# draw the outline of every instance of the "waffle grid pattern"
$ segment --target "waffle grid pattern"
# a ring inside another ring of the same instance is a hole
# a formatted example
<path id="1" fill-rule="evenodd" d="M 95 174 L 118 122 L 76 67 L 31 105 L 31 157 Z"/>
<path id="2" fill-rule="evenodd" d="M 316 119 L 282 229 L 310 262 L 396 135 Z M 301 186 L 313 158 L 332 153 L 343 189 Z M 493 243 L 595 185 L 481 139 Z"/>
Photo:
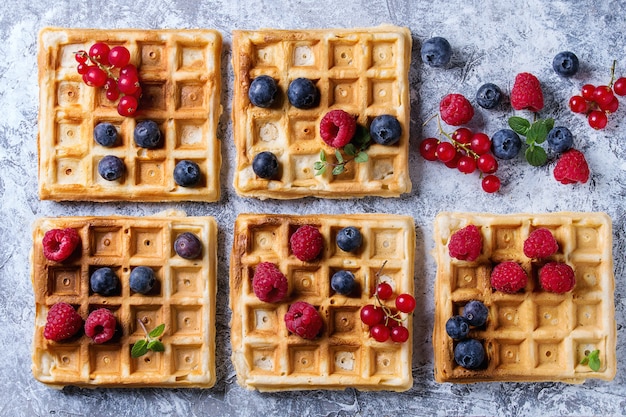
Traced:
<path id="1" fill-rule="evenodd" d="M 215 338 L 216 246 L 217 231 L 214 219 L 209 217 L 123 218 L 76 218 L 41 219 L 34 225 L 33 276 L 36 310 L 32 371 L 39 381 L 55 386 L 74 385 L 80 386 L 211 387 L 215 381 Z M 42 335 L 49 307 L 58 302 L 66 302 L 74 306 L 84 320 L 92 310 L 104 307 L 112 311 L 118 322 L 118 334 L 109 342 L 95 344 L 81 331 L 77 336 L 62 342 L 47 341 Z M 46 230 L 66 227 L 75 228 L 81 237 L 82 245 L 79 255 L 74 255 L 62 264 L 44 258 L 41 242 Z M 139 358 L 132 358 L 130 354 L 133 343 L 145 336 L 137 320 L 141 320 L 149 330 L 164 322 L 166 330 L 161 339 L 165 346 L 165 353 L 150 352 Z M 88 279 L 94 270 L 103 266 L 111 267 L 120 278 L 121 290 L 112 296 L 102 296 L 91 291 Z M 191 232 L 197 235 L 204 244 L 202 259 L 188 260 L 177 255 L 173 249 L 174 240 L 182 232 Z M 157 277 L 157 285 L 146 295 L 132 292 L 129 287 L 129 275 L 133 268 L 141 265 L 152 267 Z"/>
<path id="2" fill-rule="evenodd" d="M 411 362 L 412 336 L 407 343 L 399 344 L 391 342 L 380 343 L 371 338 L 367 327 L 360 322 L 361 306 L 374 303 L 375 274 L 379 271 L 383 262 L 388 260 L 383 272 L 395 288 L 395 294 L 413 291 L 413 260 L 415 232 L 412 218 L 387 215 L 303 216 L 259 215 L 239 215 L 235 227 L 236 232 L 231 263 L 231 307 L 233 311 L 231 338 L 233 349 L 233 359 L 239 382 L 244 387 L 266 391 L 309 389 L 343 389 L 350 387 L 366 390 L 385 390 L 404 391 L 412 386 Z M 273 304 L 261 302 L 252 291 L 252 279 L 256 264 L 266 261 L 275 263 L 286 276 L 289 283 L 289 295 L 285 302 Z M 318 308 L 324 320 L 322 335 L 315 340 L 306 340 L 289 333 L 284 324 L 284 316 L 290 304 L 297 301 L 306 301 Z M 325 239 L 325 247 L 320 259 L 312 262 L 301 262 L 290 253 L 288 241 L 290 236 L 299 226 L 306 224 L 317 226 Z M 361 249 L 357 254 L 344 253 L 334 244 L 338 230 L 351 225 L 358 226 L 365 240 Z M 360 289 L 358 295 L 346 296 L 335 293 L 330 286 L 330 277 L 339 269 L 347 269 L 354 273 Z M 412 319 L 409 314 L 406 324 L 412 334 Z"/>
<path id="3" fill-rule="evenodd" d="M 435 377 L 438 382 L 517 381 L 560 381 L 570 383 L 582 383 L 586 378 L 613 379 L 616 371 L 616 331 L 614 317 L 614 287 L 611 220 L 604 213 L 567 213 L 492 215 L 464 213 L 440 213 L 435 220 L 435 253 L 438 265 L 435 293 L 435 322 L 433 338 L 435 357 Z M 474 370 L 463 369 L 454 362 L 454 341 L 446 334 L 445 324 L 449 317 L 462 313 L 463 306 L 473 298 L 482 301 L 489 309 L 488 323 L 483 328 L 472 329 L 469 335 L 483 342 L 487 356 L 487 364 L 484 369 Z M 493 291 L 490 284 L 490 275 L 493 265 L 506 260 L 518 262 L 529 275 L 529 283 L 523 291 L 512 295 Z M 453 232 L 471 223 L 479 228 L 483 239 L 483 251 L 474 263 L 450 258 L 447 248 L 449 238 Z M 543 291 L 538 284 L 538 270 L 549 261 L 565 262 L 574 268 L 577 284 L 571 292 L 559 295 Z M 559 251 L 548 260 L 531 260 L 523 254 L 523 242 L 533 230 L 540 227 L 549 228 L 559 243 Z M 596 372 L 579 362 L 594 349 L 600 349 L 601 369 Z"/>
<path id="4" fill-rule="evenodd" d="M 39 134 L 39 198 L 56 200 L 195 201 L 218 201 L 220 194 L 219 172 L 221 163 L 220 143 L 216 133 L 220 113 L 221 76 L 220 59 L 222 41 L 219 32 L 210 30 L 99 30 L 46 28 L 40 33 L 39 68 L 40 95 Z M 85 85 L 76 70 L 75 52 L 88 49 L 95 41 L 103 41 L 111 46 L 125 45 L 131 53 L 131 62 L 137 65 L 143 93 L 136 118 L 125 118 L 116 113 L 117 102 L 111 102 L 105 96 L 103 88 L 93 88 Z M 163 147 L 155 149 L 145 149 L 134 145 L 133 134 L 136 122 L 145 119 L 154 120 L 159 126 L 163 139 Z M 174 164 L 183 159 L 193 160 L 201 167 L 202 179 L 195 187 L 178 187 L 173 178 Z M 97 164 L 105 155 L 115 155 L 124 161 L 126 172 L 118 181 L 106 181 L 98 173 Z M 100 122 L 111 122 L 118 130 L 122 143 L 110 148 L 102 147 L 93 138 L 93 129 Z"/>
<path id="5" fill-rule="evenodd" d="M 263 198 L 289 199 L 310 196 L 334 198 L 362 197 L 370 195 L 394 197 L 412 190 L 408 172 L 409 116 L 410 111 L 408 77 L 410 61 L 411 37 L 407 29 L 390 26 L 382 26 L 377 28 L 344 30 L 276 31 L 233 31 L 233 64 L 235 71 L 235 86 L 233 112 L 234 133 L 237 150 L 237 167 L 234 180 L 235 189 L 242 195 Z M 375 116 L 388 113 L 398 118 L 403 130 L 399 143 L 393 146 L 371 145 L 367 151 L 370 159 L 364 163 L 349 162 L 344 173 L 335 177 L 331 174 L 332 168 L 322 175 L 316 176 L 313 167 L 323 149 L 327 153 L 329 162 L 335 162 L 334 150 L 323 143 L 319 133 L 319 122 L 326 113 L 334 109 L 341 109 L 356 116 L 359 124 L 368 127 Z M 269 75 L 277 81 L 281 97 L 278 104 L 268 109 L 253 107 L 248 98 L 248 89 L 251 81 L 259 75 Z M 320 92 L 320 105 L 312 109 L 304 110 L 291 106 L 286 96 L 289 83 L 297 77 L 309 78 L 315 82 Z M 252 169 L 253 156 L 264 151 L 275 153 L 281 167 L 279 180 L 267 180 L 256 177 Z"/>

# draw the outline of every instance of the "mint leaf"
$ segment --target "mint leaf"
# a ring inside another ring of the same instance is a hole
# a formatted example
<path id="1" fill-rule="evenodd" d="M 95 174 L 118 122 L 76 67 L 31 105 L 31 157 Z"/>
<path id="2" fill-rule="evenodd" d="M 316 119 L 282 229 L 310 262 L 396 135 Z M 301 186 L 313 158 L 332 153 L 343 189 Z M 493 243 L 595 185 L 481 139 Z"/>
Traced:
<path id="1" fill-rule="evenodd" d="M 357 124 L 354 136 L 353 137 L 351 142 L 352 142 L 357 146 L 362 147 L 370 142 L 370 137 L 369 130 L 365 127 L 359 124 Z"/>
<path id="2" fill-rule="evenodd" d="M 133 346 L 131 350 L 131 355 L 134 359 L 135 358 L 142 356 L 148 352 L 148 346 L 147 348 L 148 343 L 147 340 L 141 339 L 143 340 L 138 340 Z"/>
<path id="3" fill-rule="evenodd" d="M 584 365 L 588 365 L 593 371 L 599 371 L 601 366 L 601 362 L 599 356 L 600 352 L 597 348 L 596 350 L 594 350 L 588 354 L 581 360 L 580 364 Z"/>
<path id="4" fill-rule="evenodd" d="M 339 164 L 344 162 L 344 159 L 339 150 L 336 150 L 335 152 L 335 156 Z"/>
<path id="5" fill-rule="evenodd" d="M 155 352 L 163 352 L 165 349 L 163 343 L 158 340 L 153 340 L 147 344 L 147 349 L 151 350 Z"/>
<path id="6" fill-rule="evenodd" d="M 325 165 L 324 162 L 320 161 L 318 161 L 314 163 L 314 169 L 317 171 L 321 170 Z"/>
<path id="7" fill-rule="evenodd" d="M 528 130 L 527 135 L 527 140 L 526 140 L 528 144 L 535 143 L 540 144 L 544 142 L 548 134 L 548 128 L 546 124 L 540 121 L 539 121 L 532 124 Z"/>
<path id="8" fill-rule="evenodd" d="M 318 176 L 324 174 L 326 171 L 326 165 L 323 165 L 321 168 L 317 169 L 316 170 L 315 176 Z"/>
<path id="9" fill-rule="evenodd" d="M 346 154 L 350 156 L 354 156 L 356 153 L 356 148 L 353 144 L 349 143 L 350 144 L 345 145 L 343 149 Z"/>
<path id="10" fill-rule="evenodd" d="M 149 337 L 152 338 L 156 338 L 162 335 L 164 331 L 165 327 L 165 324 L 161 324 L 153 329 L 150 333 L 149 331 Z"/>
<path id="11" fill-rule="evenodd" d="M 554 125 L 555 122 L 553 118 L 549 118 L 542 120 L 542 121 L 546 127 L 548 132 L 553 129 Z"/>
<path id="12" fill-rule="evenodd" d="M 369 158 L 367 154 L 367 153 L 364 152 L 362 151 L 358 153 L 355 158 L 355 162 L 360 163 L 367 162 Z"/>
<path id="13" fill-rule="evenodd" d="M 544 165 L 547 161 L 547 156 L 546 152 L 542 147 L 536 146 L 530 146 L 525 152 L 526 159 L 530 165 L 535 166 L 540 166 Z"/>
<path id="14" fill-rule="evenodd" d="M 526 136 L 527 133 L 531 126 L 529 121 L 521 117 L 514 116 L 509 118 L 508 123 L 512 130 L 519 134 Z"/>
<path id="15" fill-rule="evenodd" d="M 332 170 L 333 175 L 338 175 L 342 174 L 345 170 L 345 166 L 343 165 L 338 165 L 334 167 L 333 172 Z"/>
<path id="16" fill-rule="evenodd" d="M 322 151 L 321 149 L 320 154 L 320 161 L 325 162 L 326 162 L 326 155 L 323 149 Z"/>

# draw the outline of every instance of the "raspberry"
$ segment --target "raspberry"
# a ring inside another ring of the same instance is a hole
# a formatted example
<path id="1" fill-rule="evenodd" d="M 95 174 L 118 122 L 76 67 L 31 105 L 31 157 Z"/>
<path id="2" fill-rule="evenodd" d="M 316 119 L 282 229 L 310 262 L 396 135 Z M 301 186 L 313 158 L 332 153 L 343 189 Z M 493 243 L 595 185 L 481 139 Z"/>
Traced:
<path id="1" fill-rule="evenodd" d="M 69 228 L 63 229 L 53 229 L 46 232 L 42 240 L 44 255 L 47 259 L 54 261 L 61 262 L 67 259 L 74 251 L 80 242 L 80 237 L 75 229 Z"/>
<path id="2" fill-rule="evenodd" d="M 548 228 L 538 228 L 532 232 L 524 242 L 523 247 L 523 251 L 526 256 L 530 258 L 546 258 L 557 252 L 558 248 L 558 243 Z"/>
<path id="3" fill-rule="evenodd" d="M 318 257 L 323 248 L 323 238 L 318 229 L 310 225 L 305 225 L 298 228 L 293 234 L 290 239 L 290 246 L 293 253 L 300 261 L 310 261 Z"/>
<path id="4" fill-rule="evenodd" d="M 544 101 L 540 83 L 538 79 L 532 74 L 524 72 L 517 75 L 511 93 L 510 100 L 512 107 L 516 110 L 528 109 L 534 112 L 538 112 L 544 107 Z"/>
<path id="5" fill-rule="evenodd" d="M 320 123 L 320 135 L 324 142 L 334 148 L 340 148 L 349 143 L 352 139 L 356 130 L 356 119 L 348 113 L 342 110 L 332 110 L 323 117 Z"/>
<path id="6" fill-rule="evenodd" d="M 288 291 L 288 282 L 286 277 L 278 268 L 275 264 L 268 262 L 262 262 L 257 265 L 255 271 L 252 283 L 255 295 L 262 301 L 270 303 L 276 303 L 282 301 L 285 297 Z"/>
<path id="7" fill-rule="evenodd" d="M 568 264 L 557 262 L 550 262 L 542 267 L 539 272 L 539 279 L 542 288 L 547 291 L 560 294 L 570 291 L 575 287 L 575 275 L 573 269 Z"/>
<path id="8" fill-rule="evenodd" d="M 468 123 L 472 118 L 474 114 L 474 110 L 470 102 L 461 94 L 448 94 L 440 101 L 440 114 L 445 123 L 452 126 L 459 126 Z"/>
<path id="9" fill-rule="evenodd" d="M 590 172 L 588 165 L 584 156 L 579 150 L 571 149 L 561 155 L 556 165 L 554 171 L 554 175 L 555 179 L 563 184 L 569 184 L 577 182 L 585 183 L 588 181 Z"/>
<path id="10" fill-rule="evenodd" d="M 448 246 L 450 256 L 460 260 L 475 261 L 478 257 L 482 249 L 482 239 L 479 231 L 477 227 L 473 225 L 469 225 L 455 232 L 450 238 Z"/>
<path id="11" fill-rule="evenodd" d="M 528 277 L 526 273 L 520 265 L 511 261 L 505 261 L 495 266 L 491 273 L 491 284 L 494 289 L 505 293 L 512 294 L 517 292 L 526 286 L 528 279 Z"/>
<path id="12" fill-rule="evenodd" d="M 300 301 L 291 305 L 284 318 L 287 329 L 291 332 L 305 339 L 314 339 L 319 333 L 323 325 L 323 321 L 321 316 L 314 306 L 308 303 Z"/>
<path id="13" fill-rule="evenodd" d="M 117 321 L 115 317 L 111 312 L 111 311 L 105 308 L 103 308 L 92 311 L 85 322 L 85 334 L 98 344 L 103 343 L 111 339 L 115 333 L 117 325 Z"/>
<path id="14" fill-rule="evenodd" d="M 44 330 L 44 337 L 49 340 L 60 341 L 68 338 L 76 334 L 81 329 L 83 322 L 82 318 L 71 305 L 63 302 L 60 302 L 53 305 L 50 309 L 47 315 L 47 321 Z"/>

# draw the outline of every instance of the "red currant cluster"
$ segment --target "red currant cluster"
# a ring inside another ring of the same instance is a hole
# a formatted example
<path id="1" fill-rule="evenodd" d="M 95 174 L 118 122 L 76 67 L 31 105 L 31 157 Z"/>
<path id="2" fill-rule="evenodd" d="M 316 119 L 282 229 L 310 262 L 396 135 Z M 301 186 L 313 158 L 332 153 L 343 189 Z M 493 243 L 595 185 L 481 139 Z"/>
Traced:
<path id="1" fill-rule="evenodd" d="M 496 159 L 491 153 L 491 140 L 486 134 L 481 132 L 473 133 L 470 129 L 463 127 L 457 129 L 450 135 L 442 130 L 440 125 L 439 132 L 450 141 L 442 141 L 433 137 L 424 139 L 420 144 L 420 153 L 425 160 L 432 161 L 441 161 L 449 168 L 456 169 L 465 174 L 472 174 L 478 169 L 482 175 L 482 187 L 485 192 L 492 193 L 496 192 L 500 189 L 501 181 L 495 174 L 498 168 L 498 163 Z"/>
<path id="2" fill-rule="evenodd" d="M 77 72 L 82 75 L 83 81 L 89 86 L 98 88 L 103 87 L 106 91 L 105 96 L 112 101 L 119 100 L 117 108 L 119 115 L 131 117 L 136 113 L 142 91 L 139 81 L 137 66 L 130 64 L 130 53 L 125 46 L 115 46 L 111 49 L 105 42 L 97 42 L 87 51 L 82 50 L 75 53 L 75 58 L 78 63 Z"/>
<path id="3" fill-rule="evenodd" d="M 368 304 L 362 308 L 360 314 L 361 320 L 365 325 L 370 326 L 370 336 L 379 342 L 384 342 L 391 338 L 392 342 L 403 343 L 409 339 L 409 331 L 403 324 L 404 320 L 400 313 L 411 313 L 415 308 L 416 302 L 413 296 L 409 294 L 399 294 L 395 300 L 395 306 L 398 311 L 393 311 L 381 301 L 389 300 L 393 295 L 393 290 L 390 284 L 386 282 L 382 282 L 377 285 L 375 295 L 376 304 Z"/>
<path id="4" fill-rule="evenodd" d="M 581 95 L 572 96 L 569 102 L 570 109 L 575 113 L 585 114 L 589 125 L 593 128 L 597 130 L 605 128 L 608 122 L 608 114 L 615 113 L 619 107 L 619 102 L 616 95 L 621 96 L 626 95 L 626 77 L 621 77 L 616 80 L 614 78 L 615 62 L 611 70 L 611 82 L 607 85 L 595 86 L 591 84 L 584 84 L 581 90 Z"/>

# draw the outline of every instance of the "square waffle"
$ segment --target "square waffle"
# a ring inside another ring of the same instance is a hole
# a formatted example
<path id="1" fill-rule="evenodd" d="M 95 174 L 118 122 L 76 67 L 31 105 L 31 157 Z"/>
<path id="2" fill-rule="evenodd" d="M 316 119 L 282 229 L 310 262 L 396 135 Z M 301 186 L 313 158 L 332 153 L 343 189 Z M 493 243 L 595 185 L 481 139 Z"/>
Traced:
<path id="1" fill-rule="evenodd" d="M 356 388 L 363 390 L 382 390 L 403 391 L 412 387 L 412 318 L 410 314 L 405 324 L 411 335 L 406 343 L 378 342 L 370 337 L 368 326 L 361 323 L 360 307 L 375 303 L 373 295 L 376 284 L 376 274 L 387 260 L 383 273 L 395 287 L 395 294 L 406 293 L 413 294 L 413 263 L 415 247 L 415 231 L 412 217 L 374 214 L 360 215 L 311 215 L 307 216 L 242 214 L 236 220 L 231 265 L 230 284 L 232 359 L 240 386 L 261 391 Z M 266 303 L 259 300 L 251 289 L 255 266 L 261 262 L 274 262 L 287 277 L 289 290 L 286 300 L 280 303 Z M 322 333 L 316 339 L 308 340 L 289 333 L 283 320 L 290 304 L 297 301 L 305 301 L 317 307 L 324 321 Z M 311 262 L 301 262 L 290 252 L 289 241 L 291 235 L 300 225 L 308 224 L 318 227 L 324 239 L 324 249 L 319 258 Z M 335 293 L 330 286 L 330 280 L 335 271 L 346 269 L 354 273 L 360 290 L 355 294 L 346 296 Z M 340 229 L 348 226 L 357 226 L 363 237 L 363 244 L 356 253 L 343 252 L 334 242 Z"/>
<path id="2" fill-rule="evenodd" d="M 40 32 L 38 58 L 40 97 L 38 146 L 39 152 L 39 195 L 41 199 L 107 201 L 218 201 L 220 194 L 219 174 L 221 162 L 220 144 L 216 132 L 221 111 L 221 78 L 220 57 L 222 44 L 220 32 L 208 30 L 112 30 L 45 28 Z M 131 53 L 131 62 L 137 66 L 143 92 L 136 118 L 122 117 L 117 112 L 117 103 L 105 98 L 104 89 L 86 86 L 77 72 L 74 54 L 80 50 L 87 50 L 97 41 L 106 42 L 109 46 L 125 45 Z M 155 149 L 145 149 L 134 145 L 133 134 L 136 122 L 145 119 L 154 120 L 159 126 L 163 139 L 163 147 Z M 199 164 L 202 175 L 200 183 L 193 187 L 181 187 L 174 182 L 173 171 L 176 163 L 184 158 Z M 98 161 L 107 155 L 115 155 L 124 161 L 126 172 L 118 181 L 107 181 L 100 177 L 97 169 Z M 120 133 L 121 144 L 109 149 L 94 142 L 93 128 L 100 122 L 111 122 Z"/>
<path id="3" fill-rule="evenodd" d="M 616 325 L 614 317 L 614 279 L 612 249 L 612 222 L 605 213 L 584 213 L 560 212 L 544 214 L 518 214 L 504 215 L 469 213 L 440 213 L 435 220 L 435 255 L 438 267 L 435 288 L 435 322 L 433 336 L 436 381 L 463 383 L 482 381 L 559 381 L 569 383 L 581 383 L 590 378 L 609 380 L 614 378 L 616 371 Z M 463 305 L 474 299 L 481 301 L 490 309 L 486 326 L 471 330 L 469 336 L 482 342 L 486 352 L 487 364 L 483 369 L 471 370 L 458 366 L 453 357 L 454 342 L 445 331 L 446 320 L 454 315 L 462 313 Z M 567 263 L 575 270 L 576 284 L 572 291 L 564 294 L 550 293 L 541 289 L 538 282 L 538 269 L 548 261 L 528 259 L 523 252 L 523 242 L 533 230 L 540 227 L 548 228 L 556 238 L 560 249 L 548 260 Z M 490 274 L 493 265 L 506 260 L 518 262 L 529 275 L 528 284 L 520 293 L 506 294 L 491 289 Z M 475 225 L 480 231 L 483 241 L 482 253 L 474 262 L 460 261 L 449 256 L 447 245 L 451 234 L 470 224 Z M 579 363 L 587 354 L 597 348 L 600 352 L 601 368 L 597 372 Z"/>
<path id="4" fill-rule="evenodd" d="M 36 312 L 32 359 L 32 371 L 37 380 L 55 387 L 70 385 L 90 387 L 188 387 L 209 388 L 215 384 L 215 315 L 217 226 L 212 217 L 185 217 L 172 212 L 169 216 L 141 217 L 87 217 L 43 218 L 36 221 L 33 228 L 32 275 Z M 76 336 L 60 342 L 48 341 L 43 335 L 48 311 L 57 301 L 72 304 L 84 319 L 95 309 L 106 307 L 112 311 L 118 322 L 117 335 L 107 343 L 95 344 L 81 330 Z M 72 256 L 62 263 L 47 260 L 43 254 L 42 239 L 47 230 L 72 227 L 80 234 L 82 244 Z M 165 331 L 161 339 L 165 347 L 164 353 L 151 352 L 138 358 L 131 358 L 132 344 L 146 336 L 137 320 L 142 320 L 148 331 L 164 322 Z M 120 278 L 121 292 L 111 296 L 102 296 L 91 291 L 89 281 L 91 273 L 99 266 L 109 266 Z M 128 282 L 131 269 L 142 265 L 154 269 L 158 283 L 149 294 L 143 295 L 130 290 Z M 203 243 L 202 257 L 192 260 L 184 259 L 176 254 L 173 247 L 176 237 L 183 232 L 193 232 Z"/>
<path id="5" fill-rule="evenodd" d="M 409 29 L 387 25 L 378 27 L 357 29 L 233 31 L 233 62 L 235 79 L 232 115 L 237 156 L 233 186 L 240 195 L 259 198 L 290 199 L 312 196 L 331 198 L 344 198 L 373 196 L 396 197 L 411 190 L 408 165 L 409 127 L 410 107 L 408 77 L 412 40 Z M 398 119 L 402 128 L 402 137 L 397 144 L 390 146 L 373 144 L 366 150 L 370 160 L 364 163 L 349 163 L 341 175 L 333 176 L 329 168 L 323 175 L 315 176 L 314 163 L 320 159 L 320 151 L 324 149 L 330 163 L 335 163 L 334 149 L 324 144 L 319 133 L 319 122 L 329 110 L 341 109 L 357 117 L 357 123 L 367 127 L 376 116 L 389 113 Z M 320 106 L 305 110 L 291 106 L 286 94 L 290 81 L 302 76 L 314 81 L 320 92 Z M 259 108 L 250 103 L 248 92 L 251 81 L 259 75 L 269 75 L 277 81 L 281 97 L 272 108 Z M 264 150 L 276 154 L 280 167 L 278 180 L 267 180 L 257 177 L 252 170 L 253 157 Z"/>

